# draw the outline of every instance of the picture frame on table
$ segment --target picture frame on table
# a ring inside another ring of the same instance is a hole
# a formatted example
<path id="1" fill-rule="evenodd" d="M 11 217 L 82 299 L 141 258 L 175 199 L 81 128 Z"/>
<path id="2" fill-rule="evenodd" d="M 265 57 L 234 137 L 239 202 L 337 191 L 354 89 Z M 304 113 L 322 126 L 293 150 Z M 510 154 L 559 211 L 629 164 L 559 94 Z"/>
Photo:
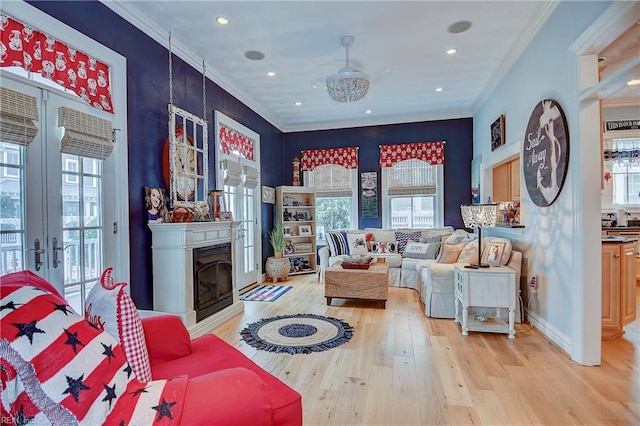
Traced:
<path id="1" fill-rule="evenodd" d="M 299 235 L 302 236 L 311 236 L 312 234 L 312 230 L 310 225 L 300 225 L 299 228 Z"/>
<path id="2" fill-rule="evenodd" d="M 487 244 L 483 252 L 483 255 L 481 263 L 485 263 L 491 266 L 500 266 L 501 260 L 504 253 L 506 243 L 504 241 L 500 242 L 491 242 L 487 243 Z"/>
<path id="3" fill-rule="evenodd" d="M 491 138 L 491 150 L 493 151 L 506 143 L 505 132 L 505 115 L 501 114 L 490 126 Z"/>
<path id="4" fill-rule="evenodd" d="M 221 211 L 220 214 L 220 221 L 233 221 L 233 219 L 232 212 L 226 211 Z"/>

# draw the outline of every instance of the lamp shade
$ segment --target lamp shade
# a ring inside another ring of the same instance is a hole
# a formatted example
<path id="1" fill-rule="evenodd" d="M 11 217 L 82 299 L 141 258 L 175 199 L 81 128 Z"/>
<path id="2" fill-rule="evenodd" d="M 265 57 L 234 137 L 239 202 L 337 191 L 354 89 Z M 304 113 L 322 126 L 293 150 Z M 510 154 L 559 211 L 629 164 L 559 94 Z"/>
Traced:
<path id="1" fill-rule="evenodd" d="M 461 214 L 466 228 L 479 228 L 494 227 L 497 222 L 498 212 L 498 204 L 478 204 L 474 205 L 461 205 Z"/>

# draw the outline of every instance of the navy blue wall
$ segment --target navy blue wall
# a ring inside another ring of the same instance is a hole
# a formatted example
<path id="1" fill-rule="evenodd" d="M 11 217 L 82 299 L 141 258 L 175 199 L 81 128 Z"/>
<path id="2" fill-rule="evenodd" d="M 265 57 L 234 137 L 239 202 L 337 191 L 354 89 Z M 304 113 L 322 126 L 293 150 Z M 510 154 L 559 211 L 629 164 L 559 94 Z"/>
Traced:
<path id="1" fill-rule="evenodd" d="M 460 214 L 460 205 L 470 203 L 470 168 L 473 152 L 473 118 L 457 119 L 344 129 L 284 134 L 285 158 L 285 180 L 287 185 L 291 185 L 292 177 L 292 161 L 295 156 L 301 157 L 301 150 L 359 146 L 359 172 L 378 171 L 378 179 L 380 178 L 379 157 L 379 145 L 419 142 L 445 141 L 444 194 L 444 224 L 462 228 L 463 224 Z M 359 228 L 372 227 L 381 227 L 380 201 L 379 197 L 378 218 L 363 219 L 360 210 L 359 215 Z"/>
<path id="2" fill-rule="evenodd" d="M 151 309 L 153 304 L 151 246 L 151 235 L 146 223 L 143 195 L 143 186 L 165 187 L 162 175 L 162 151 L 167 134 L 167 105 L 169 101 L 168 52 L 165 48 L 97 1 L 28 1 L 35 7 L 72 27 L 127 58 L 127 107 L 128 131 L 131 274 L 130 290 L 136 305 L 142 309 Z M 290 185 L 292 173 L 291 161 L 301 150 L 345 146 L 359 146 L 360 171 L 378 171 L 378 145 L 383 144 L 446 140 L 445 153 L 445 224 L 462 227 L 458 206 L 470 202 L 470 164 L 472 156 L 472 119 L 463 119 L 324 131 L 284 134 L 210 80 L 206 80 L 206 118 L 209 122 L 210 160 L 210 187 L 215 187 L 214 128 L 213 110 L 218 110 L 256 132 L 261 136 L 260 164 L 262 184 L 267 186 Z M 197 115 L 202 114 L 202 77 L 200 72 L 173 55 L 173 84 L 174 104 Z M 272 228 L 274 217 L 274 205 L 261 204 L 262 218 L 265 228 L 262 241 L 263 261 L 272 253 L 265 233 Z M 380 226 L 380 219 L 360 220 L 361 227 Z"/>
<path id="3" fill-rule="evenodd" d="M 97 1 L 29 1 L 30 4 L 90 37 L 127 58 L 127 85 L 129 180 L 131 271 L 130 291 L 137 306 L 142 309 L 151 309 L 153 304 L 152 285 L 151 237 L 146 221 L 143 192 L 143 186 L 165 187 L 162 172 L 162 150 L 168 134 L 168 120 L 167 105 L 169 101 L 168 50 Z M 261 135 L 261 156 L 262 184 L 270 186 L 282 185 L 284 173 L 283 166 L 282 133 L 254 112 L 208 79 L 206 86 L 207 114 L 206 118 L 209 122 L 210 160 L 210 188 L 215 186 L 214 118 L 213 111 L 218 110 Z M 173 55 L 173 86 L 174 104 L 197 115 L 203 114 L 202 89 L 202 74 Z M 271 227 L 273 220 L 273 205 L 262 204 L 263 220 Z M 267 256 L 269 246 L 266 240 L 262 250 Z"/>

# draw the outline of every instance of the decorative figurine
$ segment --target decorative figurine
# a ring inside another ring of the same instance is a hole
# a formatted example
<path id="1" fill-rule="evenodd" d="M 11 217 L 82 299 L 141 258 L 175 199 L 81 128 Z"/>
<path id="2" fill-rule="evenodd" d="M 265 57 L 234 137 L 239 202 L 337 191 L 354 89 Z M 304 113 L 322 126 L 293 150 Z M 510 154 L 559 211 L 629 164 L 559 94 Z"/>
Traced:
<path id="1" fill-rule="evenodd" d="M 299 173 L 300 159 L 299 161 L 298 157 L 294 157 L 293 162 L 293 186 L 299 186 L 301 185 Z"/>

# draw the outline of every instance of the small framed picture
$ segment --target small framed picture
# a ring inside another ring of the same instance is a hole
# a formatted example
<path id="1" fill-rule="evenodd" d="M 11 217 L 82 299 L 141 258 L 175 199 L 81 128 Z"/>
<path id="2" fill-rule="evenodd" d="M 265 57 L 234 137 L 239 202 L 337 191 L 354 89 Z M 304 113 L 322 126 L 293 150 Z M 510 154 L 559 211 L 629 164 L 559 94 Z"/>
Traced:
<path id="1" fill-rule="evenodd" d="M 490 125 L 491 139 L 491 149 L 492 151 L 496 149 L 505 144 L 505 115 L 503 114 Z"/>
<path id="2" fill-rule="evenodd" d="M 292 236 L 291 231 L 291 226 L 283 226 L 283 235 L 286 237 Z"/>
<path id="3" fill-rule="evenodd" d="M 486 263 L 492 266 L 500 266 L 505 247 L 505 242 L 489 242 L 483 251 L 483 256 L 482 263 Z"/>
<path id="4" fill-rule="evenodd" d="M 147 218 L 148 222 L 171 222 L 165 197 L 165 192 L 164 188 L 152 187 L 145 187 L 145 208 L 147 211 Z"/>
<path id="5" fill-rule="evenodd" d="M 226 211 L 221 211 L 220 214 L 220 221 L 233 221 L 232 212 Z"/>
<path id="6" fill-rule="evenodd" d="M 287 240 L 285 245 L 283 248 L 283 254 L 286 255 L 290 255 L 295 253 L 294 245 L 292 241 L 291 240 Z"/>
<path id="7" fill-rule="evenodd" d="M 311 236 L 312 234 L 311 226 L 309 225 L 300 225 L 299 228 L 299 235 L 302 236 Z"/>

